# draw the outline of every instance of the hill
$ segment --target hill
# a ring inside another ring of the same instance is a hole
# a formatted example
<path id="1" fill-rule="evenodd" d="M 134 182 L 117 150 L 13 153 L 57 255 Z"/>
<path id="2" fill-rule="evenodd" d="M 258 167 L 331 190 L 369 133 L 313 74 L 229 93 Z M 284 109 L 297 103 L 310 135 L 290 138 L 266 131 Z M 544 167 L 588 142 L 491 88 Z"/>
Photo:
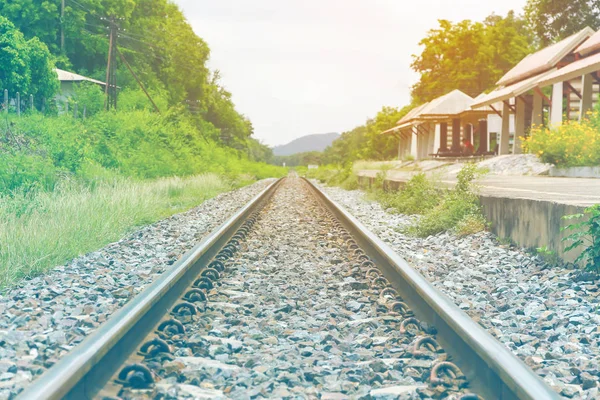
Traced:
<path id="1" fill-rule="evenodd" d="M 324 134 L 316 134 L 304 136 L 294 140 L 287 144 L 273 147 L 274 156 L 286 156 L 299 153 L 315 151 L 322 151 L 341 135 L 337 133 L 328 133 Z"/>

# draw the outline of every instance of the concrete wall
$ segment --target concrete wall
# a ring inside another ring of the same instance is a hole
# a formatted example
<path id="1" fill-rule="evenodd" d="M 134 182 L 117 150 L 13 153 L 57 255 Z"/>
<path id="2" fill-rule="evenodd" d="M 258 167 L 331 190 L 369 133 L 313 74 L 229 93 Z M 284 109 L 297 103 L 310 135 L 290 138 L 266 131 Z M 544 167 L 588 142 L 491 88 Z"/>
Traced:
<path id="1" fill-rule="evenodd" d="M 564 249 L 568 246 L 568 242 L 563 244 L 562 239 L 565 235 L 560 232 L 561 227 L 568 225 L 570 221 L 563 221 L 562 216 L 583 213 L 585 207 L 581 207 L 546 201 L 486 196 L 479 196 L 485 217 L 491 224 L 491 232 L 503 239 L 507 238 L 519 246 L 526 248 L 536 248 L 545 247 L 557 253 L 563 260 L 571 262 L 575 260 L 580 253 L 576 251 L 565 253 Z M 394 181 L 384 181 L 384 188 L 391 190 L 399 190 L 405 182 Z M 371 187 L 375 178 L 360 176 L 359 184 Z"/>
<path id="2" fill-rule="evenodd" d="M 567 261 L 574 261 L 578 254 L 575 250 L 566 254 L 564 250 L 568 244 L 561 241 L 564 236 L 560 231 L 561 227 L 568 225 L 569 221 L 562 220 L 563 216 L 582 213 L 585 207 L 581 207 L 538 200 L 480 196 L 484 214 L 491 223 L 491 231 L 501 238 L 508 238 L 521 247 L 532 248 L 546 247 L 555 252 L 563 259 Z"/>

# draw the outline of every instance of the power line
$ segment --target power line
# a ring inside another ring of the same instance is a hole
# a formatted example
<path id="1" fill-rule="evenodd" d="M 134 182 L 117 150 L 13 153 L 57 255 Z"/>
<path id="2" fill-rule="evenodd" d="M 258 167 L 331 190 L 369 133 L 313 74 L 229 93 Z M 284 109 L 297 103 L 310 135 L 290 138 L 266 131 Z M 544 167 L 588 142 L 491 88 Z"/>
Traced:
<path id="1" fill-rule="evenodd" d="M 84 6 L 78 2 L 74 0 L 66 0 L 74 4 L 90 14 L 98 16 L 95 13 L 88 8 Z"/>

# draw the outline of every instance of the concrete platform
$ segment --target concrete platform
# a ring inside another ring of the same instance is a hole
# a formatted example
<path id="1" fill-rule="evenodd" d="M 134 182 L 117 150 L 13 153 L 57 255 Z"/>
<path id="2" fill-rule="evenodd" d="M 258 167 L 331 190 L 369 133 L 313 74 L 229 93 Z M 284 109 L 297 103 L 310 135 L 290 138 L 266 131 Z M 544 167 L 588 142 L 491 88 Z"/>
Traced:
<path id="1" fill-rule="evenodd" d="M 520 199 L 541 200 L 576 206 L 585 207 L 600 203 L 600 179 L 586 178 L 569 178 L 542 176 L 524 176 L 488 175 L 481 180 L 481 195 Z M 411 178 L 416 172 L 389 170 L 386 178 L 391 181 L 404 182 Z M 450 188 L 456 183 L 456 178 L 451 176 L 440 176 L 439 181 Z M 379 171 L 373 170 L 361 170 L 358 175 L 368 177 L 375 177 Z"/>
<path id="2" fill-rule="evenodd" d="M 567 253 L 563 250 L 569 244 L 562 242 L 563 234 L 560 229 L 568 224 L 561 217 L 581 213 L 589 206 L 600 203 L 600 179 L 580 178 L 565 178 L 542 176 L 521 176 L 489 175 L 480 180 L 480 198 L 484 213 L 491 224 L 491 229 L 498 237 L 510 239 L 522 247 L 531 248 L 546 247 L 555 252 L 566 261 L 572 261 L 580 254 L 575 251 Z M 393 188 L 399 188 L 415 174 L 414 172 L 400 171 L 387 171 L 387 184 Z M 364 170 L 359 172 L 362 182 L 372 182 L 379 171 Z M 440 184 L 450 188 L 456 183 L 456 178 L 449 176 L 436 176 Z"/>

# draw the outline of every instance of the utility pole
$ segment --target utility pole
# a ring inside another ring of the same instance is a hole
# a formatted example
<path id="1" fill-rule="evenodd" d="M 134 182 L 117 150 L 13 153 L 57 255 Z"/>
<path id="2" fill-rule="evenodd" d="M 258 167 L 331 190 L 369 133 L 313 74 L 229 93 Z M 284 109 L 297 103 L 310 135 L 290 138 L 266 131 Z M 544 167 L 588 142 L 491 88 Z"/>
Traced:
<path id="1" fill-rule="evenodd" d="M 109 46 L 106 77 L 105 96 L 106 94 L 105 109 L 108 110 L 111 108 L 117 109 L 117 93 L 116 70 L 116 65 L 118 28 L 114 18 L 109 19 L 110 31 Z"/>
<path id="2" fill-rule="evenodd" d="M 64 20 L 65 4 L 65 0 L 61 0 L 61 13 L 60 18 L 61 28 L 60 39 L 61 51 L 64 55 L 65 49 L 65 45 L 64 24 Z"/>

